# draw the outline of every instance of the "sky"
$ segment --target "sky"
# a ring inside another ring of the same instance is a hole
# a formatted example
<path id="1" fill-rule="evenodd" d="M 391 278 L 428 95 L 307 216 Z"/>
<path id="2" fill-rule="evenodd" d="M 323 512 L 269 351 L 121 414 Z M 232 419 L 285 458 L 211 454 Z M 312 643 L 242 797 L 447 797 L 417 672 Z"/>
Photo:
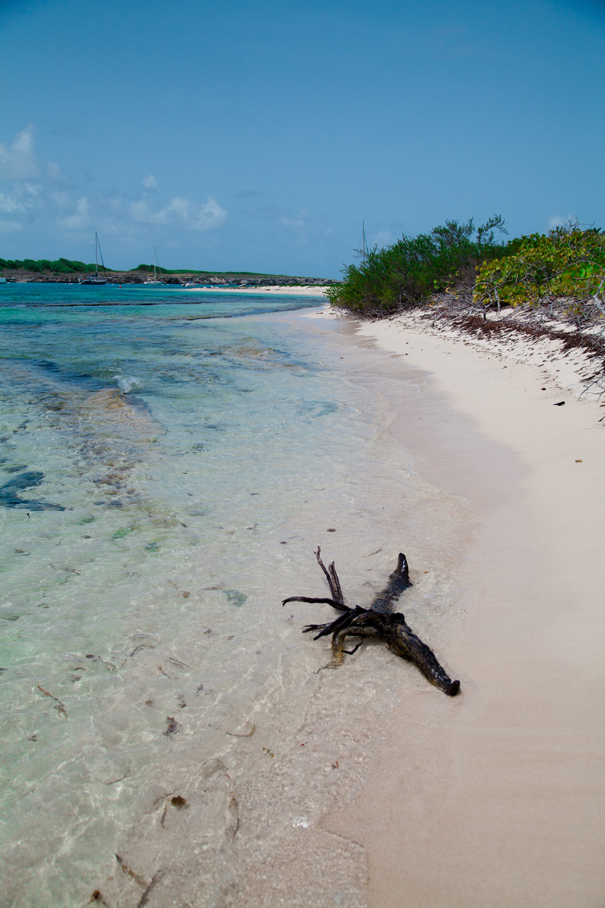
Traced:
<path id="1" fill-rule="evenodd" d="M 0 257 L 94 260 L 94 232 L 98 232 L 106 266 L 119 269 L 152 262 L 154 245 L 162 267 L 264 272 L 337 278 L 360 246 L 363 221 L 370 246 L 428 230 L 448 219 L 484 221 L 495 213 L 504 216 L 510 236 L 545 231 L 569 218 L 605 227 L 605 0 L 245 0 L 0 0 Z"/>

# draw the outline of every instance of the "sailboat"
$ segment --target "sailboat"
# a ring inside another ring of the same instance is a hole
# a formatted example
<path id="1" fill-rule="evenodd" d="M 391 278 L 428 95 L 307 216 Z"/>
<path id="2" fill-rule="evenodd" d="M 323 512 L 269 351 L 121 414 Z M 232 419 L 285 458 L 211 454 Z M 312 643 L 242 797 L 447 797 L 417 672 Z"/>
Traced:
<path id="1" fill-rule="evenodd" d="M 361 249 L 358 251 L 363 259 L 367 259 L 369 255 L 369 249 L 367 245 L 366 235 L 365 230 L 365 220 L 362 223 L 362 236 Z"/>
<path id="2" fill-rule="evenodd" d="M 105 268 L 102 253 L 98 239 L 97 233 L 95 231 L 95 274 L 94 278 L 91 277 L 82 279 L 78 282 L 83 285 L 93 285 L 97 286 L 104 285 L 109 281 L 105 278 L 99 278 L 98 271 L 98 257 L 100 253 L 103 270 Z"/>
<path id="3" fill-rule="evenodd" d="M 148 280 L 144 281 L 144 285 L 152 285 L 159 286 L 163 285 L 163 281 L 157 280 L 156 265 L 159 267 L 159 263 L 157 261 L 157 257 L 155 245 L 153 248 L 154 252 L 153 275 L 153 280 Z"/>

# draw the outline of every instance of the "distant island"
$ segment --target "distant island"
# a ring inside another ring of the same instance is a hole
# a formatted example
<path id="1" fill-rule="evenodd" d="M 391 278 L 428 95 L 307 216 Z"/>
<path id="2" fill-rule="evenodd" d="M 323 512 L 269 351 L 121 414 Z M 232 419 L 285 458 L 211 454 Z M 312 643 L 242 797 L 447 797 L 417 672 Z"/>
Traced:
<path id="1" fill-rule="evenodd" d="M 265 286 L 308 286 L 337 284 L 333 280 L 311 277 L 245 272 L 216 272 L 188 269 L 167 269 L 156 266 L 155 270 L 158 279 L 167 284 L 222 285 L 246 287 Z M 7 260 L 0 258 L 0 277 L 6 278 L 7 282 L 31 282 L 76 283 L 94 273 L 97 266 L 63 258 L 56 260 Z M 124 284 L 141 284 L 148 280 L 154 272 L 154 265 L 140 264 L 135 268 L 125 271 L 112 270 L 103 266 L 98 266 L 98 271 L 109 283 Z"/>

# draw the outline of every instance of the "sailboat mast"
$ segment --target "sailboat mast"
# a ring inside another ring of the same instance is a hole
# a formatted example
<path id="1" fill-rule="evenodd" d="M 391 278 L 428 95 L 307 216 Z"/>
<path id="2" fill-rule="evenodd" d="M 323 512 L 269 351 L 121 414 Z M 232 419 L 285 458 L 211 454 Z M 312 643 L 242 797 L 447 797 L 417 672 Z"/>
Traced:
<path id="1" fill-rule="evenodd" d="M 368 253 L 366 238 L 365 229 L 365 221 L 363 221 L 362 224 L 362 244 L 364 258 Z"/>
<path id="2" fill-rule="evenodd" d="M 98 235 L 96 231 L 95 234 L 95 278 L 98 278 Z"/>
<path id="3" fill-rule="evenodd" d="M 155 246 L 153 247 L 154 251 L 154 280 L 155 282 L 157 278 L 156 273 L 156 267 L 157 257 L 156 248 Z"/>

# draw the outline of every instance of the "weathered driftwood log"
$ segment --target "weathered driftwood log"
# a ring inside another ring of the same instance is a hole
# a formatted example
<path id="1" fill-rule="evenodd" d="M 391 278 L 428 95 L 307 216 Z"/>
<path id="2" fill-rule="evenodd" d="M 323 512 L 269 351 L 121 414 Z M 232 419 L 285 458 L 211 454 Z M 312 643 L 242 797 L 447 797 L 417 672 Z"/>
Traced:
<path id="1" fill-rule="evenodd" d="M 341 665 L 345 653 L 352 654 L 362 645 L 362 641 L 350 651 L 344 648 L 345 639 L 350 636 L 382 640 L 392 652 L 415 664 L 430 682 L 450 696 L 456 696 L 461 685 L 458 680 L 452 681 L 435 656 L 431 649 L 416 636 L 405 622 L 404 614 L 392 611 L 394 604 L 404 590 L 410 586 L 408 565 L 405 555 L 400 553 L 395 571 L 390 575 L 388 584 L 374 599 L 368 609 L 357 606 L 350 608 L 345 603 L 340 584 L 333 561 L 327 569 L 321 558 L 321 549 L 317 547 L 316 558 L 328 582 L 331 598 L 294 596 L 286 598 L 282 604 L 294 601 L 329 604 L 342 614 L 332 622 L 319 625 L 308 625 L 303 629 L 303 633 L 318 631 L 314 639 L 332 634 L 333 663 Z"/>

